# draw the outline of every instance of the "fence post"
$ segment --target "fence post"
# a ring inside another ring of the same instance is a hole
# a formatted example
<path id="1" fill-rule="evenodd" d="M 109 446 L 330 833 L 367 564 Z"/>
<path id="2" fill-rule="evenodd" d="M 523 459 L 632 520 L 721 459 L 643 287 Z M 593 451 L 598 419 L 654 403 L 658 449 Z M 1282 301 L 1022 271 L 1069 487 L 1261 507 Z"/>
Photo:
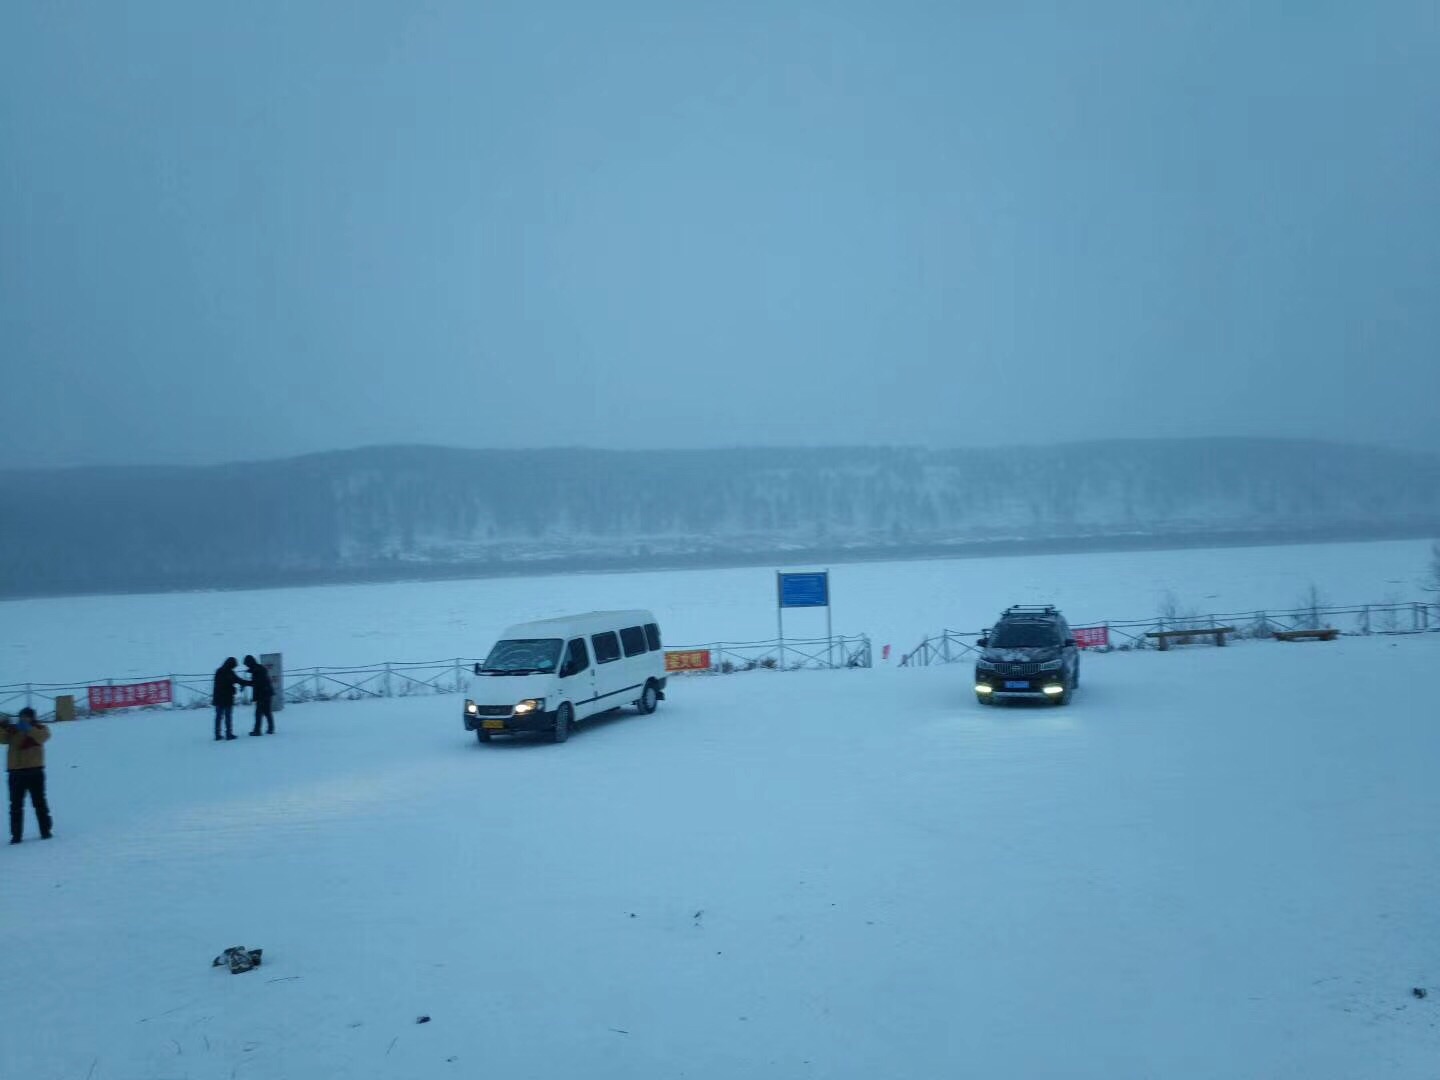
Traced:
<path id="1" fill-rule="evenodd" d="M 383 696 L 388 697 L 392 696 L 391 689 L 391 664 L 387 662 L 385 665 L 385 671 L 383 681 Z"/>
<path id="2" fill-rule="evenodd" d="M 1362 634 L 1367 636 L 1371 634 L 1370 606 L 1367 604 L 1362 609 Z"/>

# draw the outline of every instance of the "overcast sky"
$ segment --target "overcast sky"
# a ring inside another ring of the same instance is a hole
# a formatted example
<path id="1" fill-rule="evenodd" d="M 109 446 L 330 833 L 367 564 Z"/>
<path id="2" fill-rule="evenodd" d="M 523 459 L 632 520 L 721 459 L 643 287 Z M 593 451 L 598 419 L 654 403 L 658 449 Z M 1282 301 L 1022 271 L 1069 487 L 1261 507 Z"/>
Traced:
<path id="1" fill-rule="evenodd" d="M 7 1 L 0 20 L 0 465 L 220 461 L 398 441 L 484 446 L 698 447 L 764 443 L 971 445 L 1125 436 L 1232 434 L 1319 436 L 1440 450 L 1440 3 L 1412 2 L 1034 4 L 941 2 L 685 3 L 674 0 L 273 3 Z"/>

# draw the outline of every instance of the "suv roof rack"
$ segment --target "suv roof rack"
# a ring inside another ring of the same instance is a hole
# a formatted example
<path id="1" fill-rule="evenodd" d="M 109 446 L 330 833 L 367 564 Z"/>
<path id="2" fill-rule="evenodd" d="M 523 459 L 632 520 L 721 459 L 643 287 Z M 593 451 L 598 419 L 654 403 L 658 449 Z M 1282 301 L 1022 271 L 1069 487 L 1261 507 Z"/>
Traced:
<path id="1" fill-rule="evenodd" d="M 1053 605 L 1011 605 L 1002 612 L 1002 618 L 1014 615 L 1055 615 L 1059 613 Z"/>

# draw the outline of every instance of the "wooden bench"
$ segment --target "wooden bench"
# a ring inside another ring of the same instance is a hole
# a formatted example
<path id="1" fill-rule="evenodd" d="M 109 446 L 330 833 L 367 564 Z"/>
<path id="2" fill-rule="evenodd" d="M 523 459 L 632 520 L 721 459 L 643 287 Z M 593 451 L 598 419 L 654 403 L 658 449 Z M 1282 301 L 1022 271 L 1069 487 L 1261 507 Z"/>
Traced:
<path id="1" fill-rule="evenodd" d="M 1173 640 L 1197 637 L 1212 637 L 1216 646 L 1226 646 L 1226 635 L 1235 633 L 1235 627 L 1204 627 L 1146 632 L 1146 637 L 1156 639 L 1159 651 L 1168 651 Z"/>
<path id="2" fill-rule="evenodd" d="M 1280 641 L 1295 641 L 1311 639 L 1325 641 L 1335 640 L 1339 635 L 1339 629 L 1328 627 L 1324 628 L 1285 630 L 1277 630 L 1273 632 L 1273 637 Z"/>

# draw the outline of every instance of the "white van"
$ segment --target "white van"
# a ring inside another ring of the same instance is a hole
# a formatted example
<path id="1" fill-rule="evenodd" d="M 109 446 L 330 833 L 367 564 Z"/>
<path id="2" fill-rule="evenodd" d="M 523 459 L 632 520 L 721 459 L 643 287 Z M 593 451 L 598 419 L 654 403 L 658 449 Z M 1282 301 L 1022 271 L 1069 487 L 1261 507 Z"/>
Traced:
<path id="1" fill-rule="evenodd" d="M 652 713 L 665 695 L 666 673 L 659 627 L 651 612 L 638 610 L 582 614 L 521 624 L 507 628 L 483 662 L 476 664 L 464 705 L 464 725 L 486 743 L 493 735 L 526 732 L 548 734 L 554 742 L 565 742 L 577 721 L 632 704 L 642 713 Z"/>

